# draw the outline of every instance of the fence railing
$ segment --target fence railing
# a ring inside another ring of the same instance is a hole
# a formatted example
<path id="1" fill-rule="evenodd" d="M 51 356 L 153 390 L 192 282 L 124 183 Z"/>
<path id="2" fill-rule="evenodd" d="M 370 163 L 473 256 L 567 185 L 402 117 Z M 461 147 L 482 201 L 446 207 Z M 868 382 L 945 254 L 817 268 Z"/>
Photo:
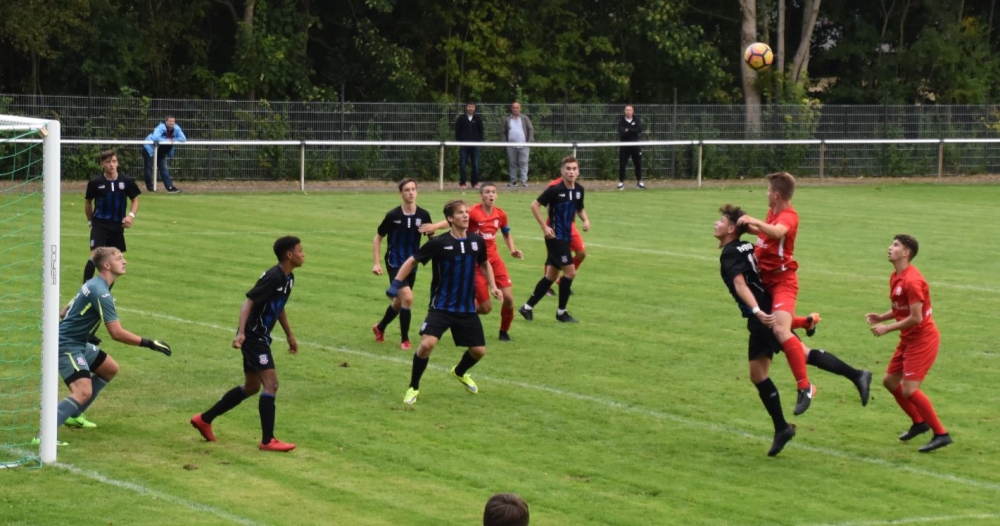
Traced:
<path id="1" fill-rule="evenodd" d="M 693 140 L 675 141 L 531 143 L 530 149 L 552 150 L 560 158 L 571 154 L 578 157 L 581 150 L 614 150 L 622 146 L 633 146 L 665 148 L 690 148 L 696 150 L 696 173 L 694 179 L 700 188 L 705 177 L 714 178 L 705 173 L 704 155 L 707 149 L 715 147 L 741 148 L 751 150 L 766 146 L 815 148 L 818 154 L 817 172 L 792 172 L 799 176 L 814 176 L 822 178 L 830 174 L 826 171 L 827 151 L 832 148 L 861 147 L 872 145 L 892 146 L 901 145 L 915 145 L 935 148 L 936 153 L 934 170 L 929 170 L 921 175 L 942 178 L 945 174 L 947 146 L 952 145 L 1000 145 L 1000 139 L 968 138 L 952 139 L 849 139 L 755 140 Z M 449 149 L 456 149 L 461 146 L 477 146 L 487 149 L 504 149 L 510 143 L 486 142 L 475 143 L 451 141 L 339 141 L 302 140 L 298 141 L 188 141 L 184 143 L 173 143 L 177 149 L 220 146 L 229 147 L 261 147 L 291 149 L 297 150 L 297 173 L 301 192 L 305 191 L 307 180 L 322 180 L 311 177 L 308 170 L 309 152 L 324 148 L 351 146 L 378 147 L 414 147 L 437 153 L 439 159 L 437 177 L 439 188 L 443 190 L 447 181 L 445 160 Z M 63 145 L 129 145 L 162 144 L 149 141 L 106 141 L 70 139 L 61 141 Z M 154 147 L 154 190 L 156 182 L 156 156 L 159 148 Z M 542 175 L 543 181 L 556 176 L 558 171 Z M 13 142 L 37 142 L 37 139 L 21 139 Z M 505 181 L 506 177 L 493 180 Z M 751 175 L 761 175 L 766 172 L 761 172 Z M 481 178 L 485 181 L 492 178 Z"/>
<path id="2" fill-rule="evenodd" d="M 780 170 L 818 176 L 821 165 L 827 176 L 918 176 L 937 173 L 938 147 L 933 143 L 942 139 L 1000 139 L 1000 105 L 851 106 L 798 104 L 760 106 L 753 127 L 748 126 L 747 107 L 740 105 L 636 105 L 634 109 L 645 125 L 644 139 L 654 142 L 686 141 L 795 140 L 827 141 L 821 162 L 819 144 L 761 144 L 754 148 L 705 141 L 701 150 L 694 146 L 646 146 L 643 156 L 644 171 L 649 178 L 696 179 L 700 162 L 705 177 L 732 178 Z M 439 176 L 439 152 L 424 147 L 400 145 L 411 141 L 453 141 L 455 120 L 464 110 L 464 105 L 429 103 L 360 103 L 347 101 L 289 102 L 12 95 L 0 95 L 0 112 L 60 119 L 64 139 L 94 139 L 103 143 L 143 139 L 168 114 L 174 115 L 191 140 L 346 141 L 337 146 L 311 146 L 305 163 L 310 179 L 393 180 L 408 176 L 429 179 Z M 170 165 L 178 180 L 276 180 L 297 178 L 300 163 L 293 146 L 196 146 L 190 143 Z M 623 107 L 617 104 L 547 104 L 522 102 L 524 112 L 533 122 L 538 143 L 606 143 L 618 140 L 615 125 Z M 1000 148 L 994 143 L 945 143 L 943 174 L 999 173 Z M 615 178 L 619 167 L 615 149 L 579 148 L 578 153 L 584 179 Z M 99 145 L 81 144 L 64 148 L 64 177 L 81 179 L 92 175 Z M 483 103 L 476 106 L 485 123 L 487 141 L 500 141 L 500 124 L 508 109 L 505 104 Z M 484 148 L 480 164 L 486 177 L 502 180 L 507 170 L 505 153 L 499 148 Z M 532 171 L 549 173 L 557 166 L 562 153 L 541 147 L 532 154 Z M 123 168 L 142 166 L 138 147 L 118 152 Z M 450 150 L 446 158 L 446 178 L 457 178 L 458 153 Z M 904 139 L 908 142 L 837 144 L 835 140 Z"/>

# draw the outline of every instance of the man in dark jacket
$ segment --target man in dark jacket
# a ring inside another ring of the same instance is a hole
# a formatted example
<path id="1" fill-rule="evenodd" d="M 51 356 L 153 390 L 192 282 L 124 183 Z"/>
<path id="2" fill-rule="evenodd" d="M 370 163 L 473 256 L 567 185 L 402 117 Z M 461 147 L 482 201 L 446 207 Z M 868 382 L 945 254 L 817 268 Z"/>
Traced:
<path id="1" fill-rule="evenodd" d="M 633 160 L 638 189 L 646 189 L 641 176 L 642 156 L 642 146 L 620 146 L 619 163 L 619 181 L 617 185 L 617 190 L 623 190 L 624 186 L 626 168 L 629 157 Z M 641 120 L 635 115 L 633 106 L 627 105 L 624 109 L 624 115 L 618 120 L 617 127 L 620 142 L 638 142 L 643 131 Z"/>
<path id="2" fill-rule="evenodd" d="M 466 102 L 466 112 L 458 117 L 455 131 L 456 141 L 465 142 L 483 142 L 484 138 L 483 122 L 481 116 L 475 113 L 476 107 L 475 102 Z M 479 164 L 479 146 L 461 146 L 459 151 L 460 157 L 459 161 L 460 175 L 460 189 L 466 189 L 467 174 L 466 169 L 468 162 L 471 158 L 472 170 L 471 184 L 473 189 L 478 189 L 480 175 Z"/>

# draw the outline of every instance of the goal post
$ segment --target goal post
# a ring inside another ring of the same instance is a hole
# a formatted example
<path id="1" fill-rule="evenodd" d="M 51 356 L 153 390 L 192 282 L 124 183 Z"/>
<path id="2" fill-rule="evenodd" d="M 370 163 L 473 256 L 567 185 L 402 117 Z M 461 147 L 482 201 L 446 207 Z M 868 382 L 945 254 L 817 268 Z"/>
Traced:
<path id="1" fill-rule="evenodd" d="M 56 456 L 58 385 L 58 341 L 60 277 L 61 135 L 60 123 L 56 120 L 0 115 L 0 251 L 3 270 L 0 279 L 0 318 L 7 324 L 4 344 L 0 356 L 0 468 L 31 464 L 55 462 Z M 36 435 L 41 438 L 37 455 L 29 446 Z"/>

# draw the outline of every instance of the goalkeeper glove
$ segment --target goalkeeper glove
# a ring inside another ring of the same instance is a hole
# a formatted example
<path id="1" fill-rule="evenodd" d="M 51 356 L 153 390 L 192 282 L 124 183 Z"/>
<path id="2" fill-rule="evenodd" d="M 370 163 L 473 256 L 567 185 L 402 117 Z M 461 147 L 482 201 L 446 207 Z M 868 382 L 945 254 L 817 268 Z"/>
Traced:
<path id="1" fill-rule="evenodd" d="M 167 356 L 171 356 L 171 347 L 165 342 L 158 340 L 150 340 L 142 337 L 140 344 L 141 347 L 145 347 L 155 351 L 163 353 Z"/>
<path id="2" fill-rule="evenodd" d="M 404 282 L 395 278 L 386 292 L 387 297 L 394 299 L 398 296 L 399 290 L 400 287 L 404 286 Z"/>

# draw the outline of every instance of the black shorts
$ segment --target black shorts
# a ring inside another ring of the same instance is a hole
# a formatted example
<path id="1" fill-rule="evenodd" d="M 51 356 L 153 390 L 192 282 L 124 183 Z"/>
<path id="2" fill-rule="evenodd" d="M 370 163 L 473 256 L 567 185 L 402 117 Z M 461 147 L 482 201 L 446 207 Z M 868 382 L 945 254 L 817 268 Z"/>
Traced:
<path id="1" fill-rule="evenodd" d="M 545 242 L 547 250 L 547 254 L 546 265 L 555 267 L 560 269 L 565 266 L 573 264 L 573 259 L 570 247 L 570 241 L 555 239 L 546 239 Z"/>
<path id="2" fill-rule="evenodd" d="M 415 265 L 410 273 L 404 281 L 408 284 L 411 289 L 414 287 L 416 274 L 418 269 Z M 392 282 L 398 274 L 399 270 L 399 267 L 392 267 L 387 265 L 386 267 L 388 271 L 388 279 L 391 285 Z"/>
<path id="3" fill-rule="evenodd" d="M 766 356 L 771 359 L 776 354 L 782 351 L 782 347 L 776 336 L 774 335 L 773 330 L 762 324 L 756 317 L 748 318 L 747 324 L 747 328 L 749 332 L 748 349 L 748 361 L 752 361 L 762 356 Z"/>
<path id="4" fill-rule="evenodd" d="M 244 342 L 241 348 L 245 373 L 258 372 L 275 368 L 273 357 L 271 353 L 271 349 L 266 340 L 248 337 Z"/>
<path id="5" fill-rule="evenodd" d="M 118 249 L 122 252 L 126 252 L 126 244 L 124 236 L 124 227 L 120 224 L 110 221 L 94 220 L 90 232 L 90 249 L 92 250 L 101 247 L 114 247 Z"/>
<path id="6" fill-rule="evenodd" d="M 454 313 L 436 310 L 430 310 L 419 330 L 419 335 L 430 335 L 439 339 L 449 328 L 451 330 L 455 345 L 459 347 L 478 347 L 485 346 L 485 336 L 479 315 L 475 313 Z"/>

